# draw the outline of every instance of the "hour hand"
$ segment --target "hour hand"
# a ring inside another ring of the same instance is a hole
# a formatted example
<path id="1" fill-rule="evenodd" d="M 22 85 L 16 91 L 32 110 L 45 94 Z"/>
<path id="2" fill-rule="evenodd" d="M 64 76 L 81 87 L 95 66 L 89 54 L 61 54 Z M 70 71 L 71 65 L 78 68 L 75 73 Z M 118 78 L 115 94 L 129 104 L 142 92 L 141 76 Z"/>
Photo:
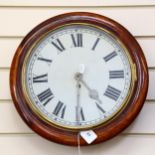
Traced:
<path id="1" fill-rule="evenodd" d="M 75 76 L 75 79 L 83 84 L 83 87 L 84 85 L 87 90 L 88 90 L 89 94 L 89 97 L 99 102 L 100 103 L 102 103 L 102 101 L 100 100 L 98 91 L 95 89 L 91 89 L 88 85 L 83 79 L 83 74 L 79 73 L 78 72 Z"/>
<path id="2" fill-rule="evenodd" d="M 102 102 L 99 97 L 98 91 L 94 89 L 91 89 L 89 92 L 89 97 L 97 101 L 101 104 L 102 104 Z"/>

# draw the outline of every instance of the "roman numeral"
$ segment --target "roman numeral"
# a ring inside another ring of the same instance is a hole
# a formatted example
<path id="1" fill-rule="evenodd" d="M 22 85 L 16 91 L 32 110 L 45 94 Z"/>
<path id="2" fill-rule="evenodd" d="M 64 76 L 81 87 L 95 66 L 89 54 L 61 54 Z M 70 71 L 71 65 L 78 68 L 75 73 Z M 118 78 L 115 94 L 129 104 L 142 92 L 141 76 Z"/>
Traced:
<path id="1" fill-rule="evenodd" d="M 80 120 L 85 121 L 85 116 L 84 115 L 83 108 L 81 107 L 76 107 L 76 119 L 77 123 L 80 123 Z"/>
<path id="2" fill-rule="evenodd" d="M 43 106 L 45 106 L 52 100 L 54 96 L 53 96 L 49 98 L 44 102 Z"/>
<path id="3" fill-rule="evenodd" d="M 83 108 L 81 108 L 80 111 L 81 118 L 84 122 L 85 121 L 84 112 L 83 113 Z"/>
<path id="4" fill-rule="evenodd" d="M 109 71 L 109 78 L 111 79 L 120 78 L 124 78 L 124 71 L 122 70 L 116 70 L 112 71 Z"/>
<path id="5" fill-rule="evenodd" d="M 39 102 L 44 102 L 43 106 L 44 105 L 45 107 L 46 105 L 50 100 L 54 98 L 54 96 L 49 87 L 48 89 L 47 89 L 38 95 L 37 95 L 39 100 L 41 101 Z"/>
<path id="6" fill-rule="evenodd" d="M 56 39 L 56 42 L 53 41 L 51 42 L 54 47 L 61 52 L 62 52 L 66 49 L 65 48 L 59 39 Z"/>
<path id="7" fill-rule="evenodd" d="M 38 57 L 38 60 L 43 61 L 50 63 L 52 62 L 52 60 L 40 57 Z"/>
<path id="8" fill-rule="evenodd" d="M 116 56 L 117 56 L 117 53 L 115 51 L 109 54 L 102 59 L 106 60 L 104 61 L 107 62 Z"/>
<path id="9" fill-rule="evenodd" d="M 101 38 L 97 38 L 92 48 L 92 50 L 95 50 L 96 47 L 100 39 Z"/>
<path id="10" fill-rule="evenodd" d="M 66 110 L 66 106 L 64 106 L 62 110 L 61 117 L 62 118 L 64 118 L 65 110 Z"/>
<path id="11" fill-rule="evenodd" d="M 116 102 L 119 97 L 121 93 L 121 91 L 109 85 L 108 86 L 104 94 L 105 96 L 110 97 L 108 98 L 115 100 Z"/>
<path id="12" fill-rule="evenodd" d="M 78 33 L 78 35 L 77 33 L 75 37 L 72 33 L 71 36 L 74 47 L 82 47 L 83 45 L 83 38 L 82 34 Z"/>
<path id="13" fill-rule="evenodd" d="M 100 105 L 96 103 L 97 108 L 103 113 L 107 112 L 100 106 Z"/>
<path id="14" fill-rule="evenodd" d="M 59 101 L 56 106 L 53 112 L 54 115 L 58 116 L 60 113 L 60 117 L 63 118 L 64 118 L 65 110 L 66 110 L 66 106 L 64 106 L 64 103 L 60 102 L 62 101 Z"/>
<path id="15" fill-rule="evenodd" d="M 33 83 L 39 83 L 48 82 L 48 75 L 46 74 L 42 74 L 44 75 L 41 75 L 33 77 Z"/>

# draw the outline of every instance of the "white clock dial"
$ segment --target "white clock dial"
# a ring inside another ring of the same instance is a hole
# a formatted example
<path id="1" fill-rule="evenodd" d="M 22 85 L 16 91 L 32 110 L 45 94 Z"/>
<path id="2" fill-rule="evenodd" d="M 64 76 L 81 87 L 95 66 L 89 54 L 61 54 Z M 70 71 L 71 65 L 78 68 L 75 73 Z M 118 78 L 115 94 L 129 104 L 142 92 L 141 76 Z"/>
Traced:
<path id="1" fill-rule="evenodd" d="M 37 43 L 36 47 L 32 49 L 32 51 L 27 61 L 25 78 L 28 95 L 31 101 L 44 117 L 48 121 L 60 126 L 68 128 L 85 128 L 94 126 L 104 122 L 115 115 L 122 107 L 128 95 L 131 83 L 131 72 L 129 60 L 124 48 L 116 39 L 106 32 L 91 26 L 83 26 L 76 24 L 78 25 L 65 26 L 49 33 Z"/>

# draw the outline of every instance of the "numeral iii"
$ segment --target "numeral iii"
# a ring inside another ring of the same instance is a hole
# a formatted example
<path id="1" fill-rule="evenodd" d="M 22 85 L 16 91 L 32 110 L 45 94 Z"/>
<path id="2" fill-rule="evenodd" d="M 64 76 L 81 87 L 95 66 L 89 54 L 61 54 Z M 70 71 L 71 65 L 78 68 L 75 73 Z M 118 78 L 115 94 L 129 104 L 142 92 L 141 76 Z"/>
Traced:
<path id="1" fill-rule="evenodd" d="M 109 71 L 109 78 L 112 79 L 120 78 L 124 78 L 124 71 L 122 70 L 116 70 L 112 71 Z"/>

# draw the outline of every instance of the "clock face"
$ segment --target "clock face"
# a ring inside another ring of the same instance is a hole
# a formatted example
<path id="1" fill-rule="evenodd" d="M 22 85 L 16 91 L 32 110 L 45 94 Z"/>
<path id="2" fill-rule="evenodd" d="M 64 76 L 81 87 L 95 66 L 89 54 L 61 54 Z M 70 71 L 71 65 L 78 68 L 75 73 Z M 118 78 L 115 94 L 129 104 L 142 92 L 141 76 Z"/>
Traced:
<path id="1" fill-rule="evenodd" d="M 25 67 L 23 77 L 23 81 L 25 85 L 25 92 L 32 106 L 41 118 L 59 127 L 75 129 L 85 129 L 102 124 L 113 117 L 125 106 L 127 98 L 128 98 L 131 86 L 131 79 L 132 75 L 130 63 L 130 58 L 122 43 L 111 34 L 97 27 L 86 25 L 74 24 L 72 25 L 66 25 L 49 32 L 36 42 L 33 48 L 30 50 L 25 62 Z"/>

